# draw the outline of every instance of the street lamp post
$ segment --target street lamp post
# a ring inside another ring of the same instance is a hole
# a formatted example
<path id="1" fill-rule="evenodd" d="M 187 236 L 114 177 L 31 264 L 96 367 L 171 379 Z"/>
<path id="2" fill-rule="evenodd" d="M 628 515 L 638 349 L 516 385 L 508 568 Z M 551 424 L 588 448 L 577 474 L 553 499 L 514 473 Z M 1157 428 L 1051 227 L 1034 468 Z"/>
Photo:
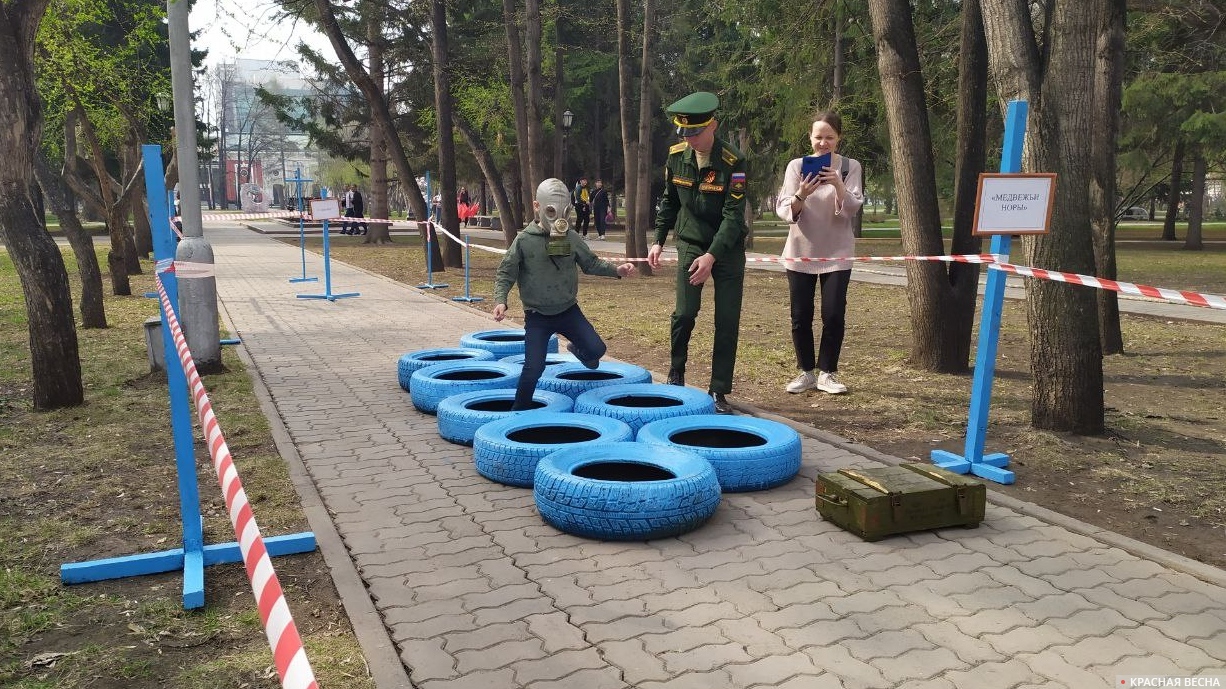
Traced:
<path id="1" fill-rule="evenodd" d="M 198 159 L 196 148 L 193 75 L 191 62 L 188 0 L 167 0 L 167 9 L 172 91 L 180 185 L 180 209 L 183 225 L 183 239 L 177 244 L 175 262 L 195 265 L 191 276 L 179 274 L 179 316 L 186 341 L 200 373 L 221 370 L 220 336 L 213 250 L 202 232 Z"/>
<path id="2" fill-rule="evenodd" d="M 564 167 L 567 156 L 567 144 L 569 132 L 573 123 L 574 114 L 567 109 L 562 116 L 562 127 L 563 131 L 562 148 L 562 153 L 561 158 L 557 167 L 560 177 L 565 175 Z"/>

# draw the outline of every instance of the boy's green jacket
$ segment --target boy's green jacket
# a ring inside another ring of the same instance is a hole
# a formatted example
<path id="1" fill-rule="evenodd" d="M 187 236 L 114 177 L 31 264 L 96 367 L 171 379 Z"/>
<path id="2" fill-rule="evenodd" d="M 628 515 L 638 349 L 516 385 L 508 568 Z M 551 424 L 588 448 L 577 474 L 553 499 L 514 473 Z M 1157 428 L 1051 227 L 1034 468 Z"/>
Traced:
<path id="1" fill-rule="evenodd" d="M 494 304 L 506 304 L 511 285 L 518 284 L 520 297 L 525 309 L 535 311 L 544 315 L 556 315 L 576 304 L 578 288 L 578 268 L 589 274 L 619 278 L 616 266 L 598 257 L 574 229 L 569 230 L 565 238 L 552 238 L 548 231 L 533 221 L 518 234 L 503 259 L 497 271 L 494 292 Z"/>

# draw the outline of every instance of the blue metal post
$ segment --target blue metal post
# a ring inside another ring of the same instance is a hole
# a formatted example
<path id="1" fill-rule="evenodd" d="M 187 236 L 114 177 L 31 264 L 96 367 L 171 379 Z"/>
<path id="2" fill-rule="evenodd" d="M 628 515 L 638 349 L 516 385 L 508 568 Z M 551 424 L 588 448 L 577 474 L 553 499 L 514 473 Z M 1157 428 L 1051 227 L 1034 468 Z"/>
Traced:
<path id="1" fill-rule="evenodd" d="M 1009 464 L 1009 455 L 1002 453 L 984 454 L 1004 298 L 1006 275 L 1003 271 L 989 269 L 987 273 L 969 410 L 964 455 L 960 456 L 950 452 L 939 450 L 932 451 L 931 458 L 935 465 L 960 473 L 969 473 L 1003 484 L 1012 484 L 1015 479 L 1014 472 L 1003 468 Z M 1007 112 L 1000 170 L 1003 174 L 1020 172 L 1028 109 L 1027 101 L 1010 101 Z M 1007 259 L 1011 249 L 1011 235 L 998 234 L 991 237 L 990 253 Z"/>
<path id="2" fill-rule="evenodd" d="M 334 301 L 344 298 L 361 296 L 359 292 L 333 294 L 331 290 L 330 263 L 330 243 L 329 220 L 325 218 L 322 222 L 323 228 L 323 254 L 325 285 L 325 290 L 323 294 L 298 294 L 296 298 L 309 299 L 325 299 L 329 301 Z"/>
<path id="3" fill-rule="evenodd" d="M 170 404 L 172 435 L 174 443 L 183 535 L 184 567 L 183 596 L 185 610 L 204 606 L 203 541 L 191 415 L 187 382 L 172 336 L 167 314 L 159 307 Z M 161 200 L 170 198 L 165 190 L 161 148 L 157 145 L 142 145 L 155 261 L 173 260 L 176 252 L 175 236 L 170 227 L 173 206 L 162 205 Z M 173 271 L 158 273 L 177 317 L 178 293 L 177 278 Z"/>
<path id="4" fill-rule="evenodd" d="M 295 168 L 295 177 L 287 180 L 295 183 L 299 226 L 301 259 L 302 263 L 302 277 L 288 279 L 292 283 L 312 281 L 317 281 L 318 277 L 307 277 L 306 272 L 305 247 L 305 236 L 303 215 L 304 211 L 302 196 L 302 187 L 304 182 L 314 181 L 308 178 L 302 178 L 300 168 Z"/>
<path id="5" fill-rule="evenodd" d="M 183 597 L 185 610 L 204 606 L 204 566 L 241 561 L 241 550 L 237 542 L 205 546 L 203 541 L 188 385 L 174 342 L 167 313 L 160 308 L 171 414 L 172 437 L 174 441 L 184 547 L 165 551 L 62 564 L 60 570 L 63 584 L 76 584 L 181 570 L 183 574 Z M 173 310 L 178 301 L 178 285 L 174 272 L 165 266 L 173 264 L 176 251 L 175 233 L 170 229 L 171 205 L 167 205 L 168 195 L 164 186 L 160 145 L 143 145 L 143 149 L 146 189 L 155 258 L 160 266 L 158 273 Z M 310 552 L 316 549 L 314 533 L 305 532 L 263 539 L 270 556 Z"/>
<path id="6" fill-rule="evenodd" d="M 464 296 L 460 297 L 453 297 L 453 300 L 470 303 L 484 300 L 482 297 L 474 297 L 470 295 L 470 272 L 471 250 L 471 238 L 468 234 L 464 235 L 465 249 L 465 255 Z"/>

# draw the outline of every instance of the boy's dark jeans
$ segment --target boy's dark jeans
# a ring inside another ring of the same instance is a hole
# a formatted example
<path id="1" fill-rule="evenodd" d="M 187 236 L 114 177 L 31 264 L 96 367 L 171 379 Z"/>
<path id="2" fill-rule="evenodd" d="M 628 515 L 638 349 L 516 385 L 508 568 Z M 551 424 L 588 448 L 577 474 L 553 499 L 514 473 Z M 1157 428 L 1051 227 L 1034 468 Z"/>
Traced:
<path id="1" fill-rule="evenodd" d="M 532 399 L 537 384 L 545 368 L 549 338 L 556 333 L 561 334 L 575 345 L 575 353 L 583 362 L 598 359 L 608 350 L 577 304 L 551 317 L 532 310 L 525 311 L 525 358 L 511 411 L 529 410 L 533 408 Z"/>

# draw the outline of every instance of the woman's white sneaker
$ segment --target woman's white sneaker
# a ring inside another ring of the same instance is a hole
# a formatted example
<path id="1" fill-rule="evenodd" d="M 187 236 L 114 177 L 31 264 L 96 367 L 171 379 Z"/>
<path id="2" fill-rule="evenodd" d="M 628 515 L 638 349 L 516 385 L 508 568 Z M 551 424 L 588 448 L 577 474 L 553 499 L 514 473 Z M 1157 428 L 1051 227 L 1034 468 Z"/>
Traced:
<path id="1" fill-rule="evenodd" d="M 819 390 L 831 394 L 842 394 L 848 391 L 847 386 L 839 382 L 833 373 L 821 372 L 817 377 L 815 387 Z"/>
<path id="2" fill-rule="evenodd" d="M 817 380 L 812 372 L 804 371 L 787 384 L 786 389 L 788 393 L 798 394 L 817 386 Z"/>

